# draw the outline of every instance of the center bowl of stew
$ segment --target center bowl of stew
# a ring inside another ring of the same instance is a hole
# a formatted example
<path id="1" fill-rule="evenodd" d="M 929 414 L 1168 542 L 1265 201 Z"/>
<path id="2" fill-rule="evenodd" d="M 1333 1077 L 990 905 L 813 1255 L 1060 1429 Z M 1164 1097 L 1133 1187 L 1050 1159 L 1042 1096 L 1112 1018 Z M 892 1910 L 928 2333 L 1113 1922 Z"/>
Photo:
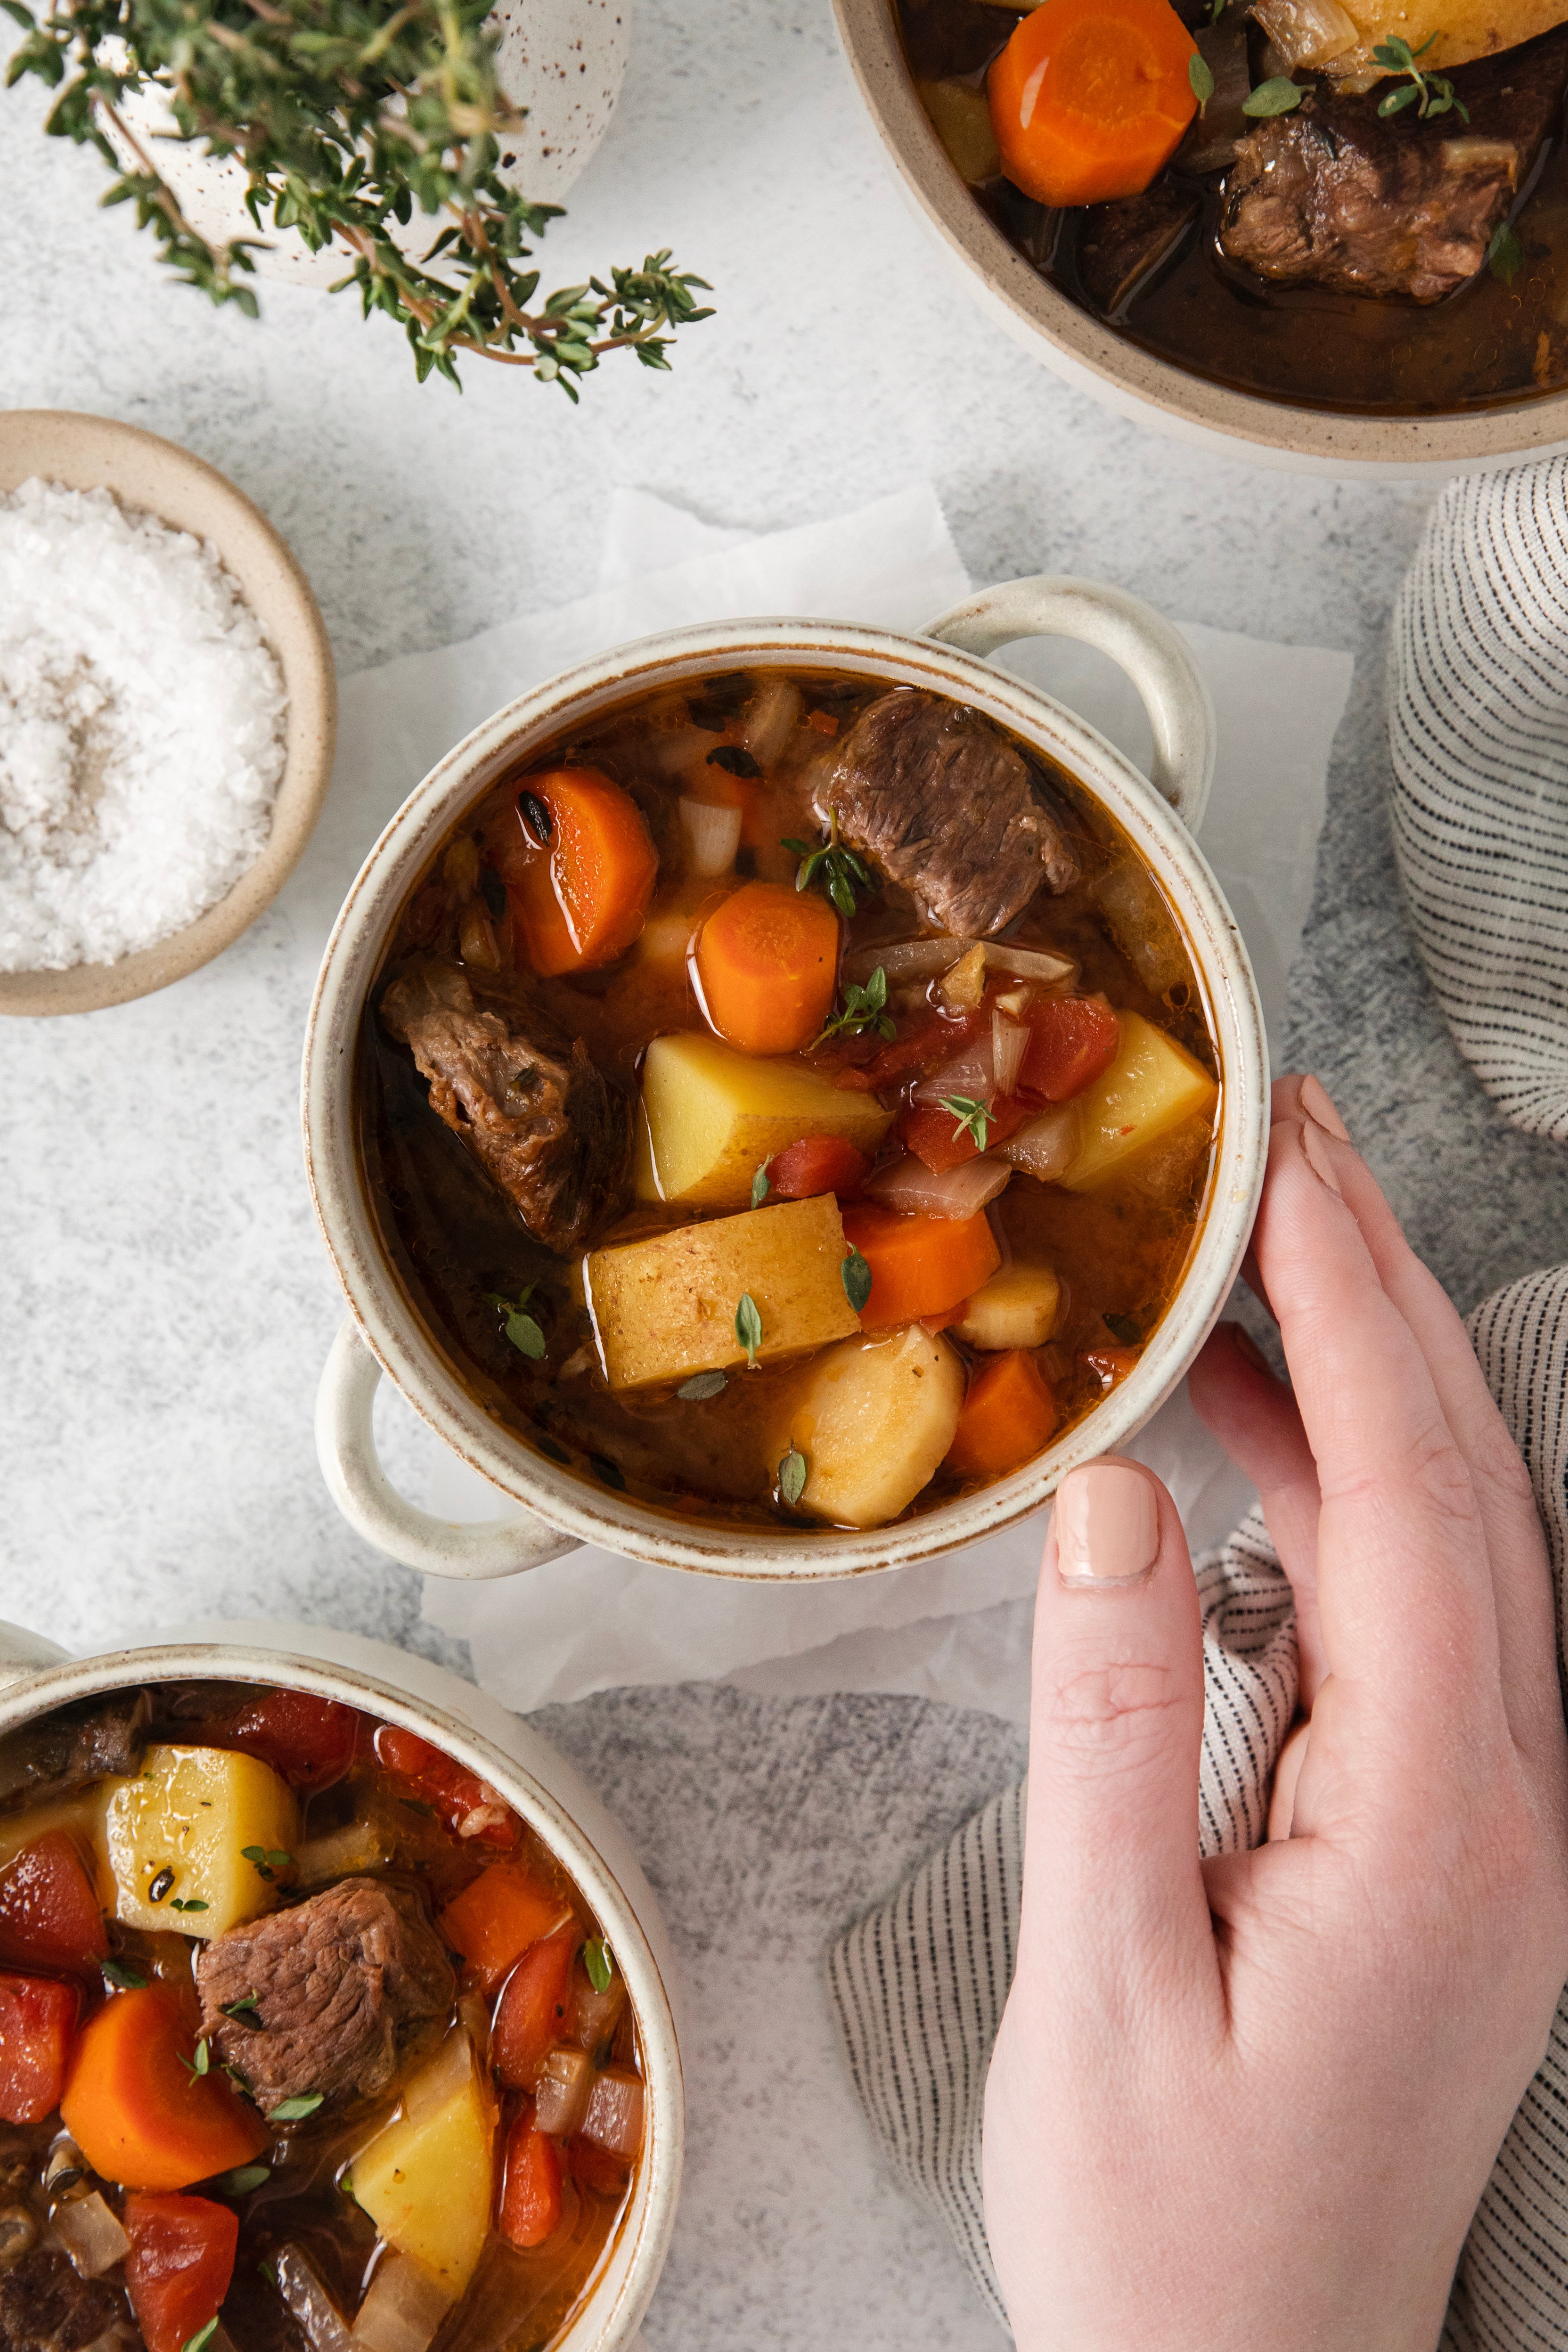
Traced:
<path id="1" fill-rule="evenodd" d="M 626 1889 L 552 1790 L 509 1755 L 365 1674 L 215 1643 L 51 1668 L 0 1702 L 0 2326 L 5 2342 L 100 2346 L 110 2352 L 610 2352 L 633 2335 L 663 2258 L 679 2168 L 680 2084 L 665 1990 Z M 543 1744 L 507 1726 L 506 1746 L 569 1781 Z"/>
<path id="2" fill-rule="evenodd" d="M 374 852 L 328 955 L 308 1051 L 307 1142 L 323 1223 L 357 1315 L 381 1361 L 469 1459 L 557 1528 L 641 1556 L 741 1573 L 826 1575 L 928 1555 L 1010 1522 L 1047 1497 L 1067 1467 L 1125 1436 L 1169 1392 L 1212 1320 L 1239 1262 L 1260 1165 L 1262 1078 L 1256 1003 L 1231 919 L 1181 822 L 1115 752 L 1048 700 L 962 653 L 877 632 L 770 624 L 653 641 L 524 698 L 438 768 Z"/>

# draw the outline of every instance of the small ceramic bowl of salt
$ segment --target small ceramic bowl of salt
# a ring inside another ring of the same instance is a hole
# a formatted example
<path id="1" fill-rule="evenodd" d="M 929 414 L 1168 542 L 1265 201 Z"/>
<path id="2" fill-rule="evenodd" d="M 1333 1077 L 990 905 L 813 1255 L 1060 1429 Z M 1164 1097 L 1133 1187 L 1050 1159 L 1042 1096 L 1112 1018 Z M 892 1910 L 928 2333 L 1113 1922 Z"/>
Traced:
<path id="1" fill-rule="evenodd" d="M 48 411 L 0 412 L 0 1014 L 79 1012 L 124 1002 L 183 978 L 238 938 L 281 887 L 309 840 L 330 780 L 336 722 L 332 656 L 312 593 L 286 544 L 257 509 L 218 472 L 170 442 L 112 420 Z"/>

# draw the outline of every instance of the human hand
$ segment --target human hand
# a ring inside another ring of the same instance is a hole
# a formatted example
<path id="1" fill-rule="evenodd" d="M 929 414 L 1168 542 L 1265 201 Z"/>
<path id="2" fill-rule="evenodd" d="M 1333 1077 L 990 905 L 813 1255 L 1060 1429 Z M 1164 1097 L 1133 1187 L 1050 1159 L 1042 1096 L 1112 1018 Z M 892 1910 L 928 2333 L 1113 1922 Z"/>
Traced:
<path id="1" fill-rule="evenodd" d="M 1321 1086 L 1281 1080 L 1254 1250 L 1295 1384 L 1289 1394 L 1232 1326 L 1215 1333 L 1191 1379 L 1196 1406 L 1255 1483 L 1297 1602 L 1303 1706 L 1311 1710 L 1292 1791 L 1277 1790 L 1274 1836 L 1259 1850 L 1198 1861 L 1196 1808 L 1204 1684 L 1197 1597 L 1180 1522 L 1165 1488 L 1140 1465 L 1107 1458 L 1064 1480 L 1044 1561 L 1035 1633 L 1028 1801 L 1018 1962 L 986 2089 L 984 2194 L 991 2247 L 1020 2352 L 1433 2352 L 1464 2236 L 1512 2115 L 1541 2059 L 1568 1968 L 1568 1767 L 1547 1556 L 1528 1480 L 1449 1301 L 1410 1249 Z"/>

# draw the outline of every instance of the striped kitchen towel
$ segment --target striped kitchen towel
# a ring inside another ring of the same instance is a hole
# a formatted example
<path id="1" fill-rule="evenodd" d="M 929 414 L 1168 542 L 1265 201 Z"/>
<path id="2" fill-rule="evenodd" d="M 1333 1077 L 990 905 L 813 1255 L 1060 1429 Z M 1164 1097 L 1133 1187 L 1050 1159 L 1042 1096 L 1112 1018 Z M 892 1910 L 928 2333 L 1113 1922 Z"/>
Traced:
<path id="1" fill-rule="evenodd" d="M 888 2161 L 905 2185 L 947 2225 L 981 2294 L 1003 2328 L 1007 2321 L 986 2244 L 981 2190 L 981 2128 L 985 2074 L 1014 1965 L 1021 1885 L 1024 1784 L 994 1800 L 886 1904 L 849 1930 L 829 1955 L 829 1990 L 858 2095 Z M 1568 1991 L 1563 1994 L 1545 2056 L 1503 2144 L 1462 2253 L 1441 2352 L 1562 2352 L 1568 2345 Z M 1270 1773 L 1296 1704 L 1296 1660 L 1289 1589 L 1256 1513 L 1222 1550 L 1197 1562 L 1205 1643 L 1205 1705 L 1197 1829 L 1205 1855 L 1252 1846 L 1263 1838 Z M 1568 1537 L 1568 1266 L 1519 1281 L 1485 1302 L 1470 1318 L 1470 1334 L 1489 1384 L 1530 1466 L 1557 1581 L 1560 1657 L 1563 1644 L 1563 1569 Z"/>
<path id="2" fill-rule="evenodd" d="M 1568 458 L 1559 457 L 1451 484 L 1439 498 L 1396 605 L 1391 647 L 1390 710 L 1394 844 L 1419 950 L 1456 1041 L 1507 1117 L 1527 1129 L 1568 1140 Z"/>

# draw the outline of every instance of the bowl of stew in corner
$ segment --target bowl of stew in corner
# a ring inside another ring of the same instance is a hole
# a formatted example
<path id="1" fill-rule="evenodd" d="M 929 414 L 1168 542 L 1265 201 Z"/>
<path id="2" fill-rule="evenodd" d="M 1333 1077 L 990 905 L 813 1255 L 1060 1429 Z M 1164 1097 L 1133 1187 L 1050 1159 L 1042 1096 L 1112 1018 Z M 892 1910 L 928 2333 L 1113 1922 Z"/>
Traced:
<path id="1" fill-rule="evenodd" d="M 519 1721 L 445 1671 L 379 1645 L 311 1627 L 194 1627 L 157 1646 L 78 1661 L 0 1626 L 0 2331 L 5 2341 L 201 2352 L 615 2352 L 632 2342 L 663 2263 L 679 2186 L 684 2108 L 662 1922 L 623 1835 L 563 1760 Z"/>
<path id="2" fill-rule="evenodd" d="M 1267 1144 L 1264 1048 L 1251 971 L 1235 922 L 1173 796 L 1196 822 L 1213 764 L 1209 700 L 1181 637 L 1137 600 L 1086 582 L 1028 580 L 984 592 L 918 638 L 844 624 L 768 621 L 684 629 L 606 654 L 521 697 L 459 744 L 411 796 L 367 858 L 327 949 L 305 1047 L 305 1149 L 319 1218 L 350 1307 L 318 1397 L 318 1451 L 340 1507 L 382 1549 L 437 1574 L 506 1574 L 587 1543 L 670 1565 L 755 1578 L 826 1578 L 897 1566 L 982 1538 L 1037 1508 L 1070 1465 L 1121 1442 L 1170 1394 L 1216 1316 L 1244 1254 Z M 1159 789 L 1073 714 L 980 657 L 1006 641 L 1045 632 L 1096 642 L 1134 677 L 1153 720 Z M 383 1372 L 514 1511 L 480 1526 L 451 1526 L 399 1497 L 376 1462 L 370 1408 Z"/>
<path id="3" fill-rule="evenodd" d="M 1491 466 L 1568 443 L 1568 10 L 1557 0 L 1489 10 L 1450 0 L 1416 9 L 1375 0 L 834 0 L 846 54 L 904 195 L 983 305 L 1056 373 L 1127 415 L 1208 446 L 1240 444 L 1255 457 L 1306 470 L 1397 476 Z"/>

